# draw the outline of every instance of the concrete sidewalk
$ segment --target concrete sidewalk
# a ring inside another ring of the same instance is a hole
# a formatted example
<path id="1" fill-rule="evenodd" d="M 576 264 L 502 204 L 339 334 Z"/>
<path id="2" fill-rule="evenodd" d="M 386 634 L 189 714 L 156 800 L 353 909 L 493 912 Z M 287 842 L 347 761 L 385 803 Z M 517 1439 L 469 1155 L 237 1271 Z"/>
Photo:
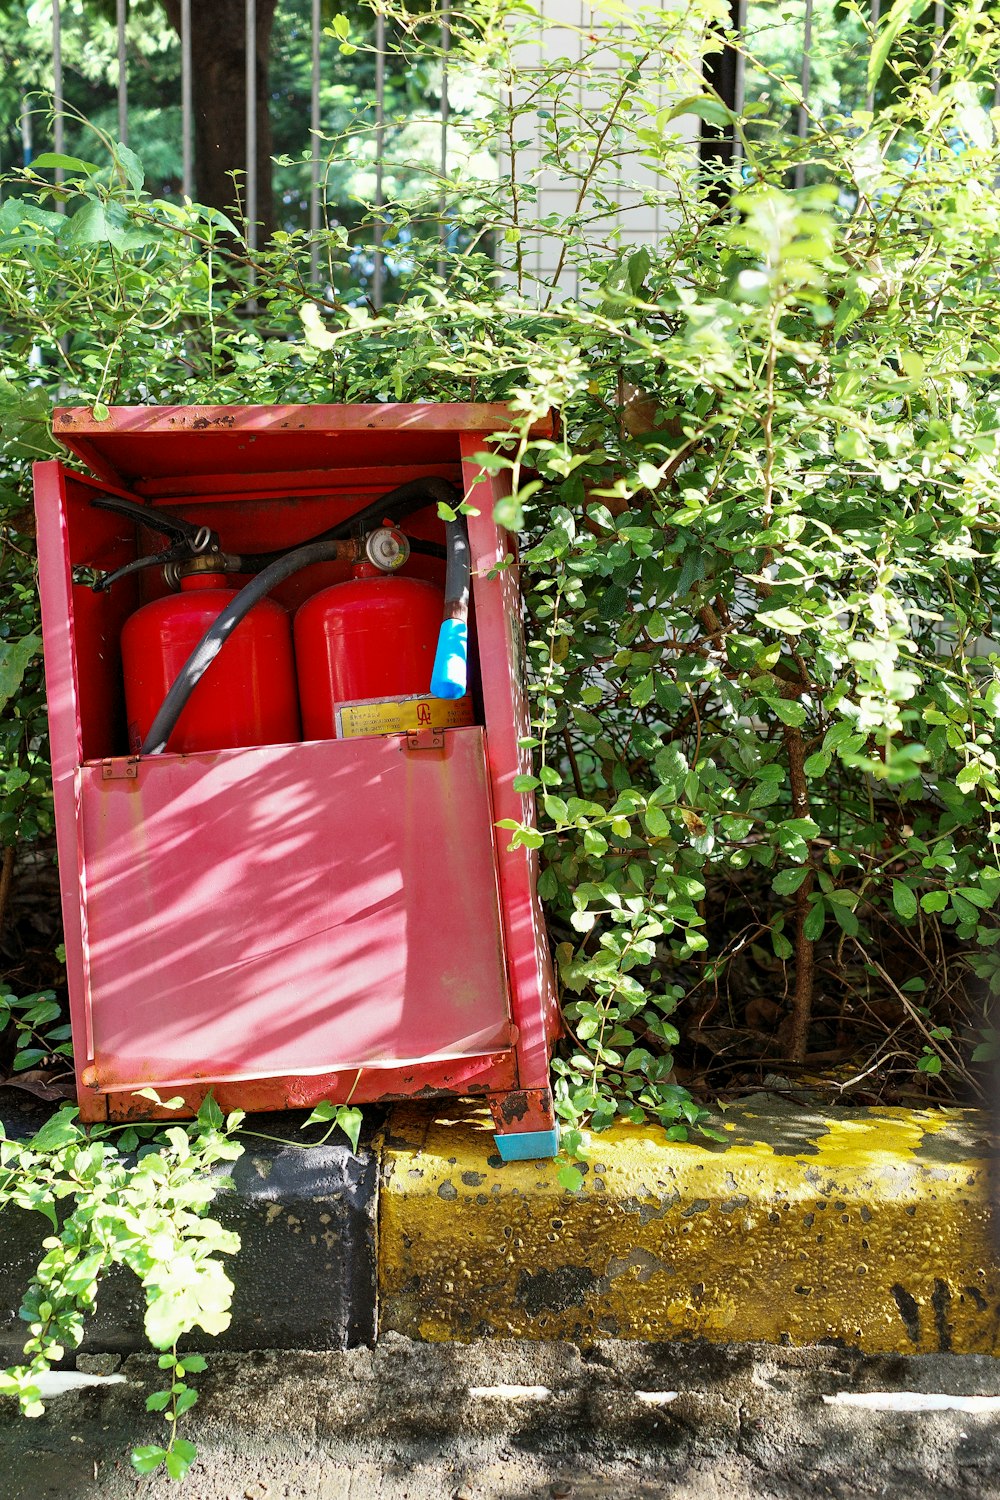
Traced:
<path id="1" fill-rule="evenodd" d="M 596 1343 L 585 1353 L 566 1343 L 490 1341 L 468 1345 L 416 1344 L 390 1334 L 374 1350 L 213 1356 L 199 1381 L 201 1402 L 185 1419 L 184 1435 L 198 1444 L 199 1457 L 182 1487 L 159 1475 L 137 1479 L 127 1460 L 132 1444 L 162 1440 L 163 1420 L 144 1411 L 144 1397 L 161 1383 L 153 1359 L 133 1356 L 123 1365 L 124 1380 L 53 1399 L 46 1415 L 32 1423 L 0 1411 L 0 1500 L 167 1500 L 410 1500 L 648 1500 L 801 1500 L 805 1495 L 845 1500 L 985 1500 L 1000 1493 L 1000 1426 L 995 1409 L 913 1410 L 931 1397 L 995 1397 L 1000 1388 L 996 1361 L 980 1356 L 865 1357 L 833 1349 L 794 1350 L 755 1345 Z"/>

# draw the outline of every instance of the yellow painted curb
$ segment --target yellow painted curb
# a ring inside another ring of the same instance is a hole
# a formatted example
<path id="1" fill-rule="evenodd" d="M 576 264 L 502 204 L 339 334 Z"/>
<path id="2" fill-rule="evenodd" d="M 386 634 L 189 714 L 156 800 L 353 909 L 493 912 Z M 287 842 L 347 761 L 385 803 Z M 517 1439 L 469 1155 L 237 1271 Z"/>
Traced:
<path id="1" fill-rule="evenodd" d="M 841 1110 L 828 1117 L 762 1104 L 726 1113 L 727 1147 L 669 1142 L 657 1128 L 623 1126 L 591 1138 L 584 1189 L 573 1195 L 559 1187 L 553 1162 L 500 1163 L 486 1119 L 435 1117 L 408 1105 L 394 1110 L 387 1132 L 379 1223 L 380 1328 L 428 1340 L 466 1340 L 490 1335 L 588 1341 L 609 1337 L 651 1340 L 700 1337 L 719 1342 L 754 1340 L 800 1345 L 834 1340 L 870 1353 L 1000 1353 L 1000 1271 L 990 1236 L 984 1116 L 974 1111 Z"/>

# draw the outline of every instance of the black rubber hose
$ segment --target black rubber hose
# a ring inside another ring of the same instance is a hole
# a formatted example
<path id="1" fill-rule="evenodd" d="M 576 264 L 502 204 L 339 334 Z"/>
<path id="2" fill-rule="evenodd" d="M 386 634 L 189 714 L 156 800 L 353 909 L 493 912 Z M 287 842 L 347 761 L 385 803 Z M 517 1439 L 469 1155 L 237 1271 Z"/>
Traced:
<path id="1" fill-rule="evenodd" d="M 170 736 L 190 696 L 232 632 L 253 607 L 281 582 L 311 564 L 333 560 L 343 553 L 343 540 L 328 539 L 311 543 L 279 557 L 248 583 L 222 611 L 190 655 L 169 690 L 141 747 L 140 756 L 160 754 L 165 750 Z"/>
<path id="2" fill-rule="evenodd" d="M 468 614 L 471 570 L 467 523 L 462 515 L 446 523 L 446 533 L 445 550 L 447 559 L 445 589 L 445 618 L 466 619 Z"/>
<path id="3" fill-rule="evenodd" d="M 444 608 L 430 682 L 430 695 L 448 700 L 464 697 L 468 686 L 468 617 L 470 577 L 469 544 L 465 517 L 459 516 L 446 524 L 447 569 Z"/>

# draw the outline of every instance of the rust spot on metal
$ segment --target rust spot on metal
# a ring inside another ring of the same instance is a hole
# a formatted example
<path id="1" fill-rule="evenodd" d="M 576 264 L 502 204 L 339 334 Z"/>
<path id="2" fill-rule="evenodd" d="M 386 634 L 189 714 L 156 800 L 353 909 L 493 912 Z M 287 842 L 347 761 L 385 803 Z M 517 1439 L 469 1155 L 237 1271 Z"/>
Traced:
<path id="1" fill-rule="evenodd" d="M 500 1113 L 504 1122 L 508 1124 L 523 1120 L 529 1111 L 529 1104 L 526 1092 L 522 1091 L 515 1091 L 506 1095 L 500 1102 Z"/>

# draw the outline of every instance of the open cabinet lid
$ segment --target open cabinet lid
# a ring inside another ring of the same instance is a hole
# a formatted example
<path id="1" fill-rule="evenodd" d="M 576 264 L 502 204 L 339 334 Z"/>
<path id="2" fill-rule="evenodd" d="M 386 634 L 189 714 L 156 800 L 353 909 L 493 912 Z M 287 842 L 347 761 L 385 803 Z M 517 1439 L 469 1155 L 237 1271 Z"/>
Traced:
<path id="1" fill-rule="evenodd" d="M 104 481 L 141 491 L 144 481 L 157 481 L 157 494 L 178 493 L 211 493 L 215 476 L 237 474 L 260 475 L 374 465 L 458 463 L 460 435 L 479 432 L 485 437 L 514 428 L 517 418 L 505 404 L 448 403 L 378 404 L 269 406 L 148 406 L 112 407 L 103 421 L 94 417 L 91 408 L 57 408 L 54 413 L 53 435 Z M 554 436 L 556 419 L 551 415 L 530 428 L 533 437 Z"/>

